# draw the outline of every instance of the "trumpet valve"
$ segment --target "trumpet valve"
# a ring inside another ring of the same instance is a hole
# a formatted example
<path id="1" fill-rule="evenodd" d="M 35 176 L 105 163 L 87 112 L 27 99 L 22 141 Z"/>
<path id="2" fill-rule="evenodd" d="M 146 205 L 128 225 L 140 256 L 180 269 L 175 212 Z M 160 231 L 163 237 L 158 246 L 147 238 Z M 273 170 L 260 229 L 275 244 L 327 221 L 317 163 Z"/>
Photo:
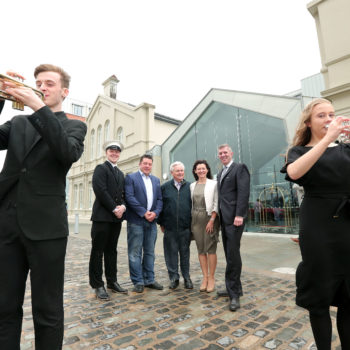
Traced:
<path id="1" fill-rule="evenodd" d="M 24 104 L 22 102 L 18 101 L 13 101 L 12 106 L 12 108 L 18 110 L 23 111 L 24 109 Z"/>

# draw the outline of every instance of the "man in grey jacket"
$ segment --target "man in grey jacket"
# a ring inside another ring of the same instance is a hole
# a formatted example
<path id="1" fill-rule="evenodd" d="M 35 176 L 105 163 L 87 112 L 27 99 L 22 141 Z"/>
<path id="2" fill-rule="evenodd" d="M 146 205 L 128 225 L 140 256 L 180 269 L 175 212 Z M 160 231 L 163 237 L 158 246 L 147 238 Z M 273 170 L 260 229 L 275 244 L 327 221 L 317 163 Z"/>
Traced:
<path id="1" fill-rule="evenodd" d="M 241 274 L 242 264 L 240 252 L 240 243 L 245 223 L 245 219 L 247 215 L 250 190 L 250 175 L 248 169 L 245 164 L 233 162 L 233 153 L 229 145 L 225 144 L 218 147 L 218 156 L 223 165 L 223 169 L 218 175 L 218 198 L 220 219 L 223 243 L 226 260 L 226 269 L 225 273 L 226 291 L 218 291 L 219 296 L 230 296 L 230 311 L 236 311 L 240 306 L 240 302 L 239 298 L 243 295 L 242 287 L 240 278 Z"/>
<path id="2" fill-rule="evenodd" d="M 163 208 L 158 220 L 158 222 L 164 235 L 163 243 L 165 260 L 170 280 L 169 288 L 174 289 L 178 287 L 179 283 L 178 263 L 180 255 L 180 266 L 182 275 L 184 279 L 184 285 L 186 289 L 193 289 L 193 284 L 190 278 L 189 270 L 190 264 L 190 244 L 191 210 L 192 206 L 190 190 L 190 183 L 184 180 L 184 164 L 178 161 L 171 164 L 170 169 L 173 179 L 165 183 L 161 186 L 163 202 Z"/>

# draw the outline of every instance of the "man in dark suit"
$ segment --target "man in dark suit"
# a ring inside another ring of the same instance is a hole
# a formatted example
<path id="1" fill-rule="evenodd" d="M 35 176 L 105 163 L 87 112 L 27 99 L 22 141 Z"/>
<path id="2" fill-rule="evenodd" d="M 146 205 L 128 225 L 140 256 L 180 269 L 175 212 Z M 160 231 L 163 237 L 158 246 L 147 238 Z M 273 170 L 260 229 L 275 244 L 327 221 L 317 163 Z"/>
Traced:
<path id="1" fill-rule="evenodd" d="M 218 194 L 219 210 L 223 244 L 227 264 L 225 274 L 226 291 L 218 291 L 218 296 L 229 296 L 230 300 L 230 310 L 235 311 L 240 307 L 240 303 L 239 299 L 243 294 L 241 282 L 240 278 L 241 274 L 242 264 L 240 252 L 240 242 L 244 227 L 246 214 L 247 216 L 250 188 L 250 174 L 245 164 L 233 163 L 233 153 L 229 145 L 225 144 L 218 147 L 218 156 L 223 165 L 223 169 L 218 175 L 217 179 L 218 187 Z"/>
<path id="2" fill-rule="evenodd" d="M 91 231 L 92 245 L 89 266 L 89 278 L 91 287 L 95 289 L 97 298 L 104 300 L 108 300 L 109 296 L 105 289 L 102 277 L 102 261 L 104 257 L 105 274 L 108 288 L 114 292 L 127 293 L 127 290 L 121 287 L 117 281 L 117 246 L 120 233 L 123 214 L 126 210 L 124 198 L 124 174 L 118 169 L 117 164 L 122 148 L 121 144 L 115 141 L 110 141 L 105 143 L 103 147 L 106 153 L 107 159 L 104 163 L 99 165 L 95 168 L 92 180 L 92 184 L 95 195 L 91 219 L 93 223 Z"/>
<path id="3" fill-rule="evenodd" d="M 164 287 L 155 281 L 154 270 L 154 266 L 155 256 L 154 251 L 157 235 L 157 229 L 156 220 L 162 209 L 162 199 L 160 185 L 160 180 L 156 177 L 150 174 L 152 169 L 153 159 L 151 155 L 145 154 L 140 158 L 139 167 L 139 171 L 126 176 L 125 181 L 125 198 L 127 205 L 126 217 L 128 222 L 127 224 L 129 269 L 131 279 L 134 285 L 133 292 L 142 293 L 145 287 L 161 290 Z"/>
<path id="4" fill-rule="evenodd" d="M 30 269 L 33 320 L 35 332 L 35 350 L 61 349 L 63 338 L 63 301 L 64 267 L 68 230 L 67 214 L 65 202 L 65 193 L 66 175 L 72 164 L 79 159 L 83 151 L 83 143 L 86 132 L 86 125 L 80 121 L 68 119 L 61 109 L 63 100 L 67 96 L 70 78 L 61 68 L 51 65 L 39 65 L 35 71 L 36 85 L 44 94 L 43 102 L 30 88 L 16 86 L 12 83 L 5 84 L 7 91 L 34 111 L 32 115 L 18 115 L 0 126 L 0 149 L 7 150 L 4 166 L 0 174 L 0 350 L 19 350 L 23 312 L 22 308 L 27 276 Z"/>

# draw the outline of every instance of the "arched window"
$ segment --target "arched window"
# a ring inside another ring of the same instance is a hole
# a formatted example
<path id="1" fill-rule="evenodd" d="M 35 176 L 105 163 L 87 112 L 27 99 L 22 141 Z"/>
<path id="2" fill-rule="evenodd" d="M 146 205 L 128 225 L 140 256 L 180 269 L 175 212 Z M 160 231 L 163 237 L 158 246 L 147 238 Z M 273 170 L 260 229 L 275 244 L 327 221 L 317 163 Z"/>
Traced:
<path id="1" fill-rule="evenodd" d="M 73 197 L 74 203 L 73 205 L 74 209 L 78 209 L 78 185 L 74 185 L 74 190 Z"/>
<path id="2" fill-rule="evenodd" d="M 89 209 L 92 209 L 94 198 L 94 194 L 92 186 L 92 182 L 89 182 L 89 188 L 88 186 L 89 194 Z"/>
<path id="3" fill-rule="evenodd" d="M 117 135 L 116 137 L 117 141 L 121 141 L 119 142 L 123 143 L 123 136 L 124 138 L 123 132 L 123 128 L 121 127 L 119 127 L 117 131 Z"/>
<path id="4" fill-rule="evenodd" d="M 100 157 L 101 155 L 101 149 L 102 145 L 101 144 L 102 131 L 102 127 L 100 124 L 97 130 L 97 157 Z"/>
<path id="5" fill-rule="evenodd" d="M 108 119 L 105 123 L 104 128 L 104 142 L 108 141 L 109 139 L 109 131 L 110 123 Z"/>
<path id="6" fill-rule="evenodd" d="M 79 184 L 79 209 L 83 209 L 84 205 L 83 200 L 84 191 L 83 190 L 83 184 L 81 184 L 83 183 Z"/>
<path id="7" fill-rule="evenodd" d="M 94 128 L 91 132 L 90 141 L 90 159 L 92 160 L 94 159 L 95 151 L 95 132 Z"/>

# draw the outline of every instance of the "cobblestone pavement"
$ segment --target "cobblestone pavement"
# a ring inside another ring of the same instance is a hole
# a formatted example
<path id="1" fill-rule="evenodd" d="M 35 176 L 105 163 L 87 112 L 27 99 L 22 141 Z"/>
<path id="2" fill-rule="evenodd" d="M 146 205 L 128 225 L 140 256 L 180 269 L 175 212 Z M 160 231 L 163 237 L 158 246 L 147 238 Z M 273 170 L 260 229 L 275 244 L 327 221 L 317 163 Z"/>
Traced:
<path id="1" fill-rule="evenodd" d="M 64 300 L 65 306 L 65 333 L 63 350 L 84 349 L 102 350 L 115 349 L 125 350 L 144 349 L 174 349 L 178 350 L 197 349 L 217 350 L 222 349 L 239 350 L 248 349 L 275 349 L 282 350 L 309 349 L 315 350 L 307 312 L 294 304 L 295 292 L 294 276 L 273 274 L 248 268 L 243 269 L 242 280 L 245 293 L 241 300 L 241 308 L 236 313 L 228 310 L 228 298 L 218 298 L 215 293 L 199 293 L 201 278 L 200 268 L 196 259 L 191 259 L 191 276 L 195 286 L 194 290 L 184 290 L 182 281 L 176 290 L 168 290 L 168 278 L 163 255 L 156 254 L 156 280 L 164 284 L 164 291 L 146 289 L 143 294 L 131 293 L 132 284 L 129 280 L 126 245 L 118 246 L 118 282 L 130 290 L 128 295 L 110 293 L 112 299 L 106 302 L 98 301 L 88 283 L 88 263 L 90 251 L 90 241 L 73 235 L 69 239 L 66 263 L 66 276 Z M 31 313 L 30 291 L 28 287 L 24 305 L 24 317 L 21 349 L 34 349 L 33 323 Z M 224 276 L 224 265 L 220 262 L 215 276 L 219 288 L 223 286 Z M 340 349 L 338 336 L 334 335 L 333 349 Z M 334 322 L 334 309 L 331 315 Z"/>

